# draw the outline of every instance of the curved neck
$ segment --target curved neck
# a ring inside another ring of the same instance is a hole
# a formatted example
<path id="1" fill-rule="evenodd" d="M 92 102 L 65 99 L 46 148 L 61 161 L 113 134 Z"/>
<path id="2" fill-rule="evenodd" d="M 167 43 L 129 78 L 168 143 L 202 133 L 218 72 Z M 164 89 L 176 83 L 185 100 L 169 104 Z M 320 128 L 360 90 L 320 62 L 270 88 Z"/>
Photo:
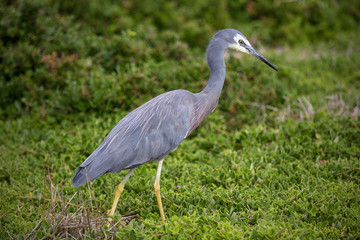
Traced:
<path id="1" fill-rule="evenodd" d="M 216 41 L 211 41 L 207 49 L 206 57 L 207 57 L 208 66 L 210 70 L 210 77 L 208 83 L 205 88 L 200 93 L 205 94 L 212 93 L 213 96 L 219 97 L 224 83 L 226 70 L 224 59 L 224 52 L 225 50 L 224 45 Z"/>

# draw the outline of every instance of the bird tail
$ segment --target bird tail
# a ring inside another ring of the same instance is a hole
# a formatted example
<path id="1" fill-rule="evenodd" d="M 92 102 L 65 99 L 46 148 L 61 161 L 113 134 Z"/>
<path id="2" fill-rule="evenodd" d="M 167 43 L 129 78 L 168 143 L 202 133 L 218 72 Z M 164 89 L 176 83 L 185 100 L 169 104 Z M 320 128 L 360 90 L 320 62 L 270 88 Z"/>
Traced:
<path id="1" fill-rule="evenodd" d="M 78 187 L 87 183 L 99 177 L 107 172 L 107 169 L 102 166 L 103 167 L 98 166 L 94 166 L 94 164 L 89 164 L 86 166 L 80 166 L 76 171 L 72 180 L 73 184 L 74 187 Z"/>
<path id="2" fill-rule="evenodd" d="M 79 167 L 76 171 L 76 172 L 72 180 L 73 184 L 73 187 L 78 187 L 85 184 L 86 183 L 91 181 L 90 178 L 86 177 L 89 175 L 87 174 L 86 173 L 86 167 Z"/>
<path id="3" fill-rule="evenodd" d="M 101 176 L 106 173 L 112 173 L 121 171 L 123 169 L 129 169 L 141 164 L 134 163 L 132 155 L 128 155 L 126 151 L 119 151 L 119 152 L 100 155 L 98 156 L 94 155 L 90 155 L 86 161 L 82 164 L 80 166 L 76 171 L 72 181 L 74 188 L 85 184 Z M 121 161 L 117 160 L 121 155 Z"/>

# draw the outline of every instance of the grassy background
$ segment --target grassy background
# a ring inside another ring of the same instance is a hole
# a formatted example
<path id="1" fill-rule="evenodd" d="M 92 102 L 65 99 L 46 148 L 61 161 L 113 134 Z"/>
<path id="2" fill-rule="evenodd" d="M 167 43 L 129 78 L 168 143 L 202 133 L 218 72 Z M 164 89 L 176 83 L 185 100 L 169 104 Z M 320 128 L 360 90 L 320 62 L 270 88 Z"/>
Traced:
<path id="1" fill-rule="evenodd" d="M 78 190 L 71 187 L 71 179 L 77 167 L 92 153 L 115 124 L 130 111 L 150 99 L 166 91 L 182 88 L 198 93 L 205 85 L 209 74 L 204 57 L 208 40 L 218 30 L 224 28 L 236 28 L 246 35 L 252 44 L 279 69 L 278 73 L 252 57 L 230 53 L 227 58 L 227 72 L 226 81 L 217 110 L 185 141 L 164 162 L 161 181 L 163 201 L 167 220 L 161 223 L 155 197 L 152 190 L 157 165 L 152 162 L 136 169 L 120 199 L 115 218 L 131 212 L 140 217 L 113 234 L 120 238 L 180 238 L 229 239 L 254 238 L 355 239 L 360 237 L 360 186 L 360 147 L 359 116 L 360 68 L 359 41 L 360 2 L 348 1 L 233 1 L 194 0 L 190 1 L 68 1 L 37 0 L 33 1 L 0 1 L 0 107 L 0 195 L 0 238 L 21 237 L 30 232 L 49 209 L 50 203 L 42 204 L 44 197 L 50 198 L 49 186 L 44 193 L 44 174 L 48 168 L 53 183 L 61 187 L 64 200 L 69 198 Z M 125 173 L 105 175 L 93 182 L 92 187 L 101 215 L 111 207 L 113 190 Z M 51 237 L 55 230 L 43 223 L 37 233 L 39 237 Z"/>

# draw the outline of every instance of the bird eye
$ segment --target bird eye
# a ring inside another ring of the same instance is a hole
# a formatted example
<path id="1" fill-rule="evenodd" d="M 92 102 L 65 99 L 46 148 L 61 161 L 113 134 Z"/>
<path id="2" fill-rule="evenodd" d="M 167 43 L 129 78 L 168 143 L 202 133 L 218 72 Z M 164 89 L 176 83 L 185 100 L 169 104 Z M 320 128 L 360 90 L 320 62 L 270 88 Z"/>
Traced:
<path id="1" fill-rule="evenodd" d="M 239 45 L 244 44 L 246 43 L 244 41 L 240 39 L 241 40 L 238 40 Z"/>

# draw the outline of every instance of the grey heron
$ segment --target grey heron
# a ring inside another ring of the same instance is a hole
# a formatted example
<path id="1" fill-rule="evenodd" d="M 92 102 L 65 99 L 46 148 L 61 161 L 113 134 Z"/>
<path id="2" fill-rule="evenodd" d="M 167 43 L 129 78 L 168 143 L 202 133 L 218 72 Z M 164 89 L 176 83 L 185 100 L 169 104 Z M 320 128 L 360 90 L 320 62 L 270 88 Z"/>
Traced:
<path id="1" fill-rule="evenodd" d="M 211 39 L 206 52 L 206 57 L 210 73 L 210 77 L 205 88 L 200 93 L 192 93 L 186 90 L 176 90 L 164 93 L 154 98 L 132 111 L 118 122 L 100 145 L 78 168 L 73 178 L 73 186 L 78 187 L 101 176 L 106 173 L 115 173 L 125 169 L 129 170 L 125 177 L 117 187 L 115 193 L 114 201 L 109 216 L 113 215 L 126 182 L 136 167 L 150 161 L 159 161 L 154 186 L 154 192 L 158 203 L 161 219 L 165 219 L 160 193 L 160 176 L 164 158 L 171 152 L 175 150 L 180 143 L 191 134 L 208 115 L 215 110 L 224 82 L 226 69 L 224 59 L 224 52 L 228 48 L 255 56 L 269 66 L 277 71 L 276 67 L 253 48 L 245 36 L 239 31 L 232 29 L 225 29 L 216 33 Z"/>

